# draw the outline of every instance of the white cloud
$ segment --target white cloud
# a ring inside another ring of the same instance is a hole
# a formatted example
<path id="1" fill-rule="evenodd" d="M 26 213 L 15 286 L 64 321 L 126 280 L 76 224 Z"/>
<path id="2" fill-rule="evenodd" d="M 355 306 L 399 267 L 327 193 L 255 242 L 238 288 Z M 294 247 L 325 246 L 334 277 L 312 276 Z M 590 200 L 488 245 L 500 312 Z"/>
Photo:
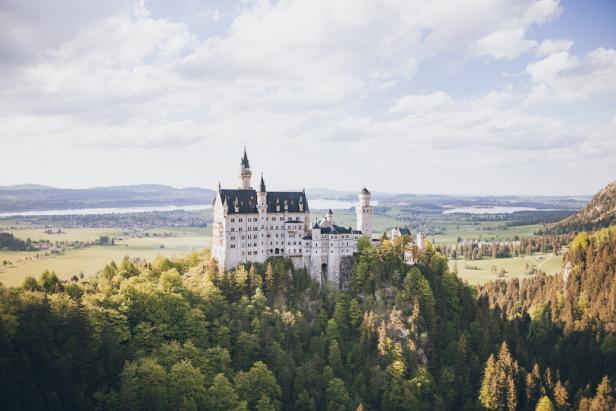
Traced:
<path id="1" fill-rule="evenodd" d="M 542 60 L 528 65 L 527 70 L 535 84 L 526 104 L 552 101 L 557 102 L 564 102 L 585 99 L 595 95 L 613 95 L 616 91 L 616 50 L 601 48 L 597 48 L 581 59 L 571 55 L 566 50 L 552 54 Z"/>
<path id="2" fill-rule="evenodd" d="M 479 96 L 462 96 L 446 87 L 452 79 L 438 79 L 432 84 L 420 84 L 415 77 L 420 70 L 429 71 L 434 57 L 485 55 L 510 60 L 532 49 L 547 58 L 527 68 L 536 92 L 543 90 L 545 98 L 554 98 L 562 86 L 593 94 L 600 87 L 574 84 L 573 78 L 598 85 L 610 82 L 610 49 L 577 60 L 565 40 L 546 40 L 539 45 L 526 37 L 533 27 L 555 18 L 562 11 L 558 1 L 411 0 L 243 2 L 235 8 L 201 16 L 219 32 L 202 39 L 174 14 L 168 18 L 148 9 L 148 2 L 112 0 L 83 6 L 78 0 L 56 8 L 23 6 L 23 2 L 2 2 L 0 14 L 0 146 L 18 154 L 0 163 L 1 176 L 29 157 L 32 168 L 24 171 L 34 181 L 53 166 L 53 175 L 71 185 L 78 177 L 88 185 L 128 182 L 122 178 L 146 178 L 178 185 L 215 185 L 221 169 L 235 176 L 235 169 L 227 163 L 233 147 L 249 144 L 252 156 L 273 159 L 267 166 L 287 187 L 298 179 L 287 172 L 317 159 L 329 165 L 313 172 L 306 184 L 330 184 L 332 176 L 384 158 L 393 158 L 391 172 L 404 171 L 409 157 L 425 165 L 434 160 L 453 170 L 470 160 L 480 165 L 527 160 L 539 152 L 547 156 L 564 153 L 565 147 L 580 147 L 592 131 L 568 126 L 566 119 L 524 111 L 521 87 L 486 84 Z M 380 182 L 371 167 L 348 176 L 352 185 L 362 180 Z M 122 169 L 134 163 L 133 172 L 110 177 L 108 169 Z M 76 166 L 84 172 L 75 175 Z"/>
<path id="3" fill-rule="evenodd" d="M 547 56 L 553 53 L 564 51 L 568 51 L 571 47 L 573 45 L 573 41 L 566 39 L 547 39 L 542 41 L 540 45 L 535 49 L 535 53 L 540 57 Z"/>
<path id="4" fill-rule="evenodd" d="M 396 103 L 390 108 L 390 112 L 395 113 L 409 113 L 430 111 L 447 106 L 452 103 L 451 97 L 445 92 L 440 91 L 435 93 L 427 95 L 406 95 L 398 99 Z"/>
<path id="5" fill-rule="evenodd" d="M 523 28 L 517 28 L 512 30 L 498 31 L 494 32 L 478 40 L 471 48 L 472 52 L 477 56 L 489 56 L 500 59 L 514 59 L 537 45 L 536 41 L 525 39 L 525 32 Z"/>

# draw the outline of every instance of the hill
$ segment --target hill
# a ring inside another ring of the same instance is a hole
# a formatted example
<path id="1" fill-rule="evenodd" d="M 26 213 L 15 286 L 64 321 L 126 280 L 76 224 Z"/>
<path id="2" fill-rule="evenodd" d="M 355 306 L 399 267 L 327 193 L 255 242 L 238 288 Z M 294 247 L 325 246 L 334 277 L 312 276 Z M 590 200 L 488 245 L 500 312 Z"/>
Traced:
<path id="1" fill-rule="evenodd" d="M 140 185 L 99 187 L 83 189 L 65 189 L 35 185 L 21 185 L 19 186 L 0 186 L 0 212 L 15 211 L 68 209 L 146 206 L 171 205 L 207 204 L 213 200 L 215 194 L 213 190 L 193 187 L 181 189 L 163 185 Z"/>
<path id="2" fill-rule="evenodd" d="M 547 303 L 530 316 L 524 307 L 517 315 L 502 315 L 518 304 L 500 306 L 494 299 L 509 298 L 514 294 L 484 289 L 479 296 L 447 269 L 446 258 L 430 244 L 418 254 L 416 266 L 407 266 L 401 258 L 403 243 L 385 241 L 377 247 L 365 238 L 359 243 L 357 260 L 345 291 L 315 283 L 305 269 L 295 269 L 291 261 L 279 257 L 232 271 L 220 271 L 208 251 L 171 259 L 158 256 L 151 264 L 125 257 L 120 264 L 109 263 L 95 277 L 61 281 L 54 273 L 44 272 L 38 280 L 28 276 L 20 289 L 0 286 L 0 357 L 3 362 L 0 385 L 4 409 L 47 409 L 166 410 L 178 409 L 243 410 L 456 410 L 503 409 L 535 410 L 539 402 L 552 401 L 560 409 L 614 409 L 613 381 L 616 377 L 616 339 L 606 326 L 613 323 L 612 308 L 592 311 L 614 297 L 596 292 L 614 270 L 603 272 L 598 258 L 607 252 L 606 263 L 613 267 L 614 232 L 607 231 L 576 239 L 570 259 L 572 268 L 569 282 L 583 284 L 581 292 L 568 287 L 564 306 L 560 297 L 553 306 L 551 289 L 562 289 L 562 281 L 546 289 Z M 605 314 L 601 323 L 593 323 L 591 318 Z M 534 288 L 537 302 L 542 288 Z M 600 271 L 588 272 L 591 265 Z M 572 305 L 571 296 L 580 296 Z"/>
<path id="3" fill-rule="evenodd" d="M 596 194 L 586 206 L 579 212 L 566 218 L 561 221 L 550 226 L 540 232 L 540 234 L 563 234 L 584 231 L 593 231 L 616 224 L 616 181 L 609 184 Z"/>
<path id="4" fill-rule="evenodd" d="M 595 329 L 610 333 L 616 333 L 616 262 L 616 225 L 590 234 L 582 232 L 574 238 L 564 259 L 564 273 L 552 276 L 543 274 L 522 280 L 516 279 L 511 281 L 499 280 L 477 287 L 480 296 L 485 296 L 492 307 L 498 307 L 510 318 L 515 318 L 523 312 L 536 313 L 546 310 L 550 311 L 551 320 L 562 324 L 565 328 L 578 331 Z M 616 355 L 616 345 L 614 349 Z"/>

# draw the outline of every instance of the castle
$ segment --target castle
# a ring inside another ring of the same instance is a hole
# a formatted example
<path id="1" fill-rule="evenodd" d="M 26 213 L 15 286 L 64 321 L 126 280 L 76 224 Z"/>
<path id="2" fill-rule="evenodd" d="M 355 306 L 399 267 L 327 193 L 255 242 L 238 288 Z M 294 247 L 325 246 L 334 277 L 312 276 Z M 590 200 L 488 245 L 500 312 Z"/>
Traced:
<path id="1" fill-rule="evenodd" d="M 317 219 L 311 224 L 310 210 L 305 191 L 287 192 L 267 191 L 262 175 L 258 190 L 253 189 L 251 185 L 252 174 L 245 149 L 240 168 L 240 186 L 236 189 L 225 189 L 219 188 L 213 203 L 213 234 L 212 255 L 222 269 L 235 268 L 238 264 L 263 263 L 268 257 L 281 256 L 291 259 L 295 268 L 306 268 L 314 279 L 323 284 L 329 281 L 340 287 L 344 286 L 342 273 L 349 273 L 352 265 L 353 254 L 357 251 L 357 241 L 362 236 L 372 237 L 372 222 L 373 208 L 370 203 L 372 194 L 364 187 L 359 194 L 359 203 L 356 209 L 357 228 L 336 226 L 331 209 L 322 219 Z"/>

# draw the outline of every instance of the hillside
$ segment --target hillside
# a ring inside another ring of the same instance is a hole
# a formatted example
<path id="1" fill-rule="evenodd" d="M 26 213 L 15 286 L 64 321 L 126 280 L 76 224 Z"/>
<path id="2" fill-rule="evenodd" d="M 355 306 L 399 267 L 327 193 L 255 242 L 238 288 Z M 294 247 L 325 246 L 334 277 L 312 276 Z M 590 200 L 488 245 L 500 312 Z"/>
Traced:
<path id="1" fill-rule="evenodd" d="M 536 313 L 548 307 L 552 320 L 562 324 L 568 329 L 579 331 L 592 328 L 611 333 L 616 333 L 616 275 L 616 225 L 590 234 L 584 232 L 577 235 L 572 242 L 564 260 L 564 275 L 551 276 L 543 274 L 522 280 L 516 279 L 511 281 L 499 280 L 477 287 L 480 295 L 486 297 L 492 307 L 498 307 L 510 318 L 514 318 L 525 312 Z"/>
<path id="2" fill-rule="evenodd" d="M 550 315 L 549 305 L 530 318 L 526 310 L 510 317 L 482 292 L 480 297 L 446 268 L 446 258 L 431 246 L 420 252 L 416 266 L 408 267 L 401 259 L 402 244 L 386 241 L 376 246 L 362 239 L 347 291 L 318 286 L 304 269 L 295 269 L 290 260 L 276 258 L 228 272 L 220 271 L 208 252 L 171 259 L 159 257 L 151 263 L 125 258 L 120 264 L 110 263 L 92 278 L 60 281 L 54 273 L 44 272 L 37 280 L 28 276 L 20 289 L 0 286 L 0 357 L 4 362 L 0 378 L 0 396 L 6 409 L 174 410 L 179 409 L 238 410 L 456 410 L 503 409 L 535 410 L 539 402 L 552 401 L 560 409 L 614 409 L 615 336 L 586 327 L 588 316 L 596 315 L 590 308 L 606 300 L 594 292 L 594 272 L 588 278 L 580 271 L 585 297 L 576 304 L 576 332 L 562 327 L 560 317 Z M 600 261 L 582 250 L 595 247 L 600 256 L 616 242 L 610 231 L 578 239 L 570 260 L 576 271 L 583 260 L 588 267 Z M 567 289 L 567 296 L 583 293 Z M 601 324 L 613 323 L 609 316 Z"/>
<path id="3" fill-rule="evenodd" d="M 34 210 L 74 209 L 89 208 L 118 207 L 198 204 L 209 204 L 213 199 L 215 194 L 212 190 L 201 188 L 175 188 L 163 185 L 142 185 L 99 187 L 83 189 L 64 189 L 35 185 L 22 185 L 18 186 L 0 186 L 0 212 Z"/>
<path id="4" fill-rule="evenodd" d="M 595 195 L 587 205 L 579 212 L 566 218 L 563 220 L 542 230 L 540 234 L 561 234 L 584 231 L 592 231 L 610 226 L 616 223 L 616 181 L 609 184 Z"/>

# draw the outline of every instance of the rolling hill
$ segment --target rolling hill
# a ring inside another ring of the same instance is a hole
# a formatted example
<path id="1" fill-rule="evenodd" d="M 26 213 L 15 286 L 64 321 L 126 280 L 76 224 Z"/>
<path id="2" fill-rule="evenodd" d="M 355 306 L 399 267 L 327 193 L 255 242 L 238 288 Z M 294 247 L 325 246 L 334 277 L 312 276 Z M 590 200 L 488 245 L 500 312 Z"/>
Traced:
<path id="1" fill-rule="evenodd" d="M 83 189 L 64 189 L 38 185 L 21 185 L 17 186 L 0 186 L 0 212 L 13 211 L 70 209 L 143 206 L 209 204 L 216 194 L 213 190 L 193 187 L 185 188 L 178 188 L 162 185 L 140 185 L 99 187 Z"/>
<path id="2" fill-rule="evenodd" d="M 562 234 L 583 231 L 593 231 L 616 224 L 616 181 L 609 184 L 596 194 L 586 206 L 580 211 L 542 230 L 542 234 Z"/>

